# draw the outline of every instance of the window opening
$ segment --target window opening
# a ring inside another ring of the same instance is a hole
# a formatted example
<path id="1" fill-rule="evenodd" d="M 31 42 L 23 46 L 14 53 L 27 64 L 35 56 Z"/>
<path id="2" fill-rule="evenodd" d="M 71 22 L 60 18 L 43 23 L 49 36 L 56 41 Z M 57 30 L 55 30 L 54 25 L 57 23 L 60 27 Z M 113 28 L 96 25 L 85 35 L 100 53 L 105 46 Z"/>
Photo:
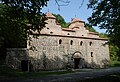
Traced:
<path id="1" fill-rule="evenodd" d="M 70 44 L 73 45 L 73 41 L 71 39 Z"/>
<path id="2" fill-rule="evenodd" d="M 93 52 L 91 52 L 91 57 L 93 57 Z"/>
<path id="3" fill-rule="evenodd" d="M 68 32 L 67 35 L 70 35 Z"/>
<path id="4" fill-rule="evenodd" d="M 92 44 L 92 42 L 90 42 L 90 47 Z"/>
<path id="5" fill-rule="evenodd" d="M 50 34 L 53 34 L 53 32 L 50 32 Z"/>
<path id="6" fill-rule="evenodd" d="M 83 45 L 83 41 L 81 41 L 80 43 L 81 47 Z"/>
<path id="7" fill-rule="evenodd" d="M 63 43 L 62 42 L 61 38 L 59 41 L 59 44 Z"/>

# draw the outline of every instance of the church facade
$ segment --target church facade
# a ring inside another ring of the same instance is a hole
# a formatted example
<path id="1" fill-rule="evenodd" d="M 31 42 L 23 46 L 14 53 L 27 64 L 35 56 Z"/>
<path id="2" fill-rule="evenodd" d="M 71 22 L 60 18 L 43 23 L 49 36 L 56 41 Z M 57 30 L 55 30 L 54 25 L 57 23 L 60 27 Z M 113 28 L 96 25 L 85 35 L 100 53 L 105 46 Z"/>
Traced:
<path id="1" fill-rule="evenodd" d="M 30 36 L 31 41 L 28 41 L 27 44 L 27 48 L 20 48 L 22 49 L 16 48 L 7 49 L 7 54 L 6 63 L 10 66 L 16 69 L 29 70 L 56 70 L 72 68 L 78 69 L 79 68 L 103 68 L 107 66 L 108 66 L 110 58 L 109 55 L 109 45 L 105 43 L 109 42 L 108 41 L 108 39 L 102 38 L 99 37 L 99 34 L 93 32 L 89 32 L 89 30 L 85 28 L 85 22 L 76 18 L 72 19 L 71 23 L 69 24 L 67 28 L 62 28 L 60 24 L 57 22 L 56 17 L 55 17 L 49 12 L 47 12 L 46 15 L 47 19 L 46 21 L 47 23 L 43 29 L 38 33 L 35 32 L 32 34 Z M 37 35 L 37 37 L 34 36 Z"/>

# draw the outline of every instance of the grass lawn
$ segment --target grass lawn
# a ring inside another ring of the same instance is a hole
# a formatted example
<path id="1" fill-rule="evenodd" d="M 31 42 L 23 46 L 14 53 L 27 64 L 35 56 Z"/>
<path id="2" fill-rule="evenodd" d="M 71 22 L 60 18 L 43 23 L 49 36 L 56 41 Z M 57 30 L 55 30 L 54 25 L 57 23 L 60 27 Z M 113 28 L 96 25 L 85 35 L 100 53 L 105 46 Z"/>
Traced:
<path id="1" fill-rule="evenodd" d="M 51 71 L 47 71 L 33 72 L 24 72 L 16 70 L 14 70 L 5 66 L 0 66 L 0 75 L 4 76 L 15 77 L 39 77 L 51 75 L 58 75 L 70 73 L 75 73 L 75 71 L 68 70 L 64 71 L 54 71 L 56 72 L 53 71 L 49 72 Z"/>

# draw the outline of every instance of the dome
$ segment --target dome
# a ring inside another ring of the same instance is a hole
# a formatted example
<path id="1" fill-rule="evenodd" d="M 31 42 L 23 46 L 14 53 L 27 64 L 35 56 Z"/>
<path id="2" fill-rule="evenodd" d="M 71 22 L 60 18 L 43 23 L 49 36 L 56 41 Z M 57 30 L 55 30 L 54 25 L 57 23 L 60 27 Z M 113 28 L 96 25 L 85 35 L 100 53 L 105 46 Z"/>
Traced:
<path id="1" fill-rule="evenodd" d="M 85 22 L 83 21 L 78 18 L 73 18 L 71 22 L 71 23 L 76 22 Z"/>
<path id="2" fill-rule="evenodd" d="M 51 14 L 53 13 L 47 12 L 46 15 L 47 18 L 57 18 Z"/>

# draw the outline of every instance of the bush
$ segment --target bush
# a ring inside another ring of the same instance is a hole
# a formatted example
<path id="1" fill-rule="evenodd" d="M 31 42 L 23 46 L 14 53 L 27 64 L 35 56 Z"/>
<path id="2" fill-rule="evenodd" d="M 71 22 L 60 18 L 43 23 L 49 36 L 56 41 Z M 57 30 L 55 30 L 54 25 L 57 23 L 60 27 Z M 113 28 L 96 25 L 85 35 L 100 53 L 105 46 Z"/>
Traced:
<path id="1" fill-rule="evenodd" d="M 115 67 L 120 66 L 120 61 L 115 60 L 117 61 L 112 61 L 111 59 L 109 67 L 110 66 L 111 67 Z"/>

